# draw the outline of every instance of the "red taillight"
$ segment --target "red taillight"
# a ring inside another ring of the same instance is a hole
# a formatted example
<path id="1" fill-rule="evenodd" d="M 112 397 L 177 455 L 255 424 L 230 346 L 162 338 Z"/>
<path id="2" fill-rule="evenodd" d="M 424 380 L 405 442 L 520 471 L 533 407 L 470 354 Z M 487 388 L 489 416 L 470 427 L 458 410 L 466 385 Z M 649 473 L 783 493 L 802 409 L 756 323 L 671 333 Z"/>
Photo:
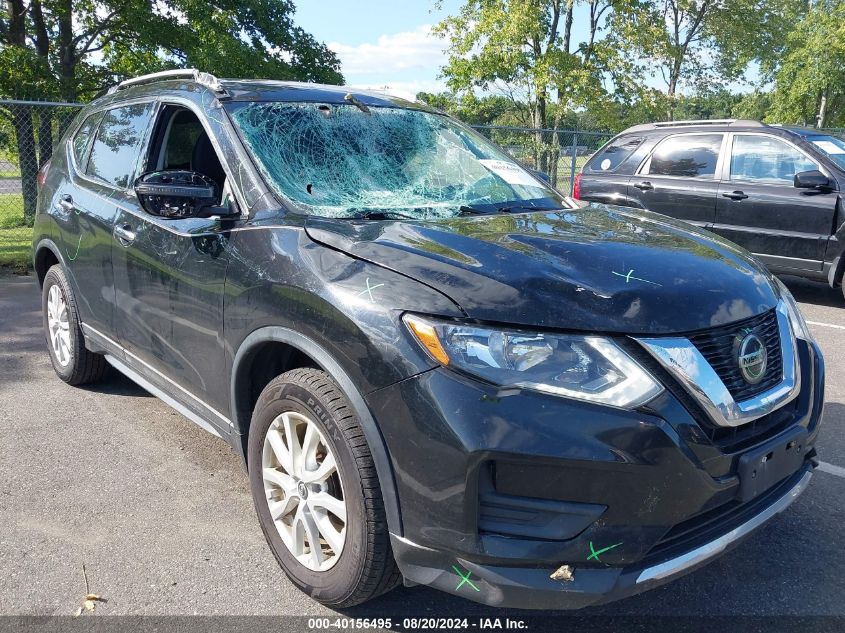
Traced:
<path id="1" fill-rule="evenodd" d="M 581 192 L 581 187 L 582 173 L 580 172 L 575 175 L 575 179 L 573 184 L 572 197 L 577 200 L 580 200 Z"/>
<path id="2" fill-rule="evenodd" d="M 39 170 L 37 176 L 37 183 L 39 187 L 43 187 L 46 181 L 50 166 L 50 160 L 46 161 Z"/>

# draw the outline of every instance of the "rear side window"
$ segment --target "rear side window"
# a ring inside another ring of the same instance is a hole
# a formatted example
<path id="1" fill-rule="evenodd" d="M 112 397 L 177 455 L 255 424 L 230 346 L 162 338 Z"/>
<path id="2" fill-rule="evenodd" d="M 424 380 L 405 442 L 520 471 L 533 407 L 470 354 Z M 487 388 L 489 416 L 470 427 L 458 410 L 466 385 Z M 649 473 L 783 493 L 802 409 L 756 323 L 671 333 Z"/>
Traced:
<path id="1" fill-rule="evenodd" d="M 118 187 L 128 188 L 138 160 L 141 147 L 151 116 L 151 103 L 141 103 L 108 110 L 104 115 L 91 151 L 87 173 Z"/>
<path id="2" fill-rule="evenodd" d="M 643 137 L 629 137 L 621 137 L 611 142 L 596 154 L 590 161 L 587 170 L 594 172 L 614 172 L 643 142 Z"/>
<path id="3" fill-rule="evenodd" d="M 644 173 L 650 175 L 672 176 L 694 178 L 714 178 L 723 137 L 723 134 L 692 134 L 669 137 L 663 140 L 654 151 Z"/>
<path id="4" fill-rule="evenodd" d="M 74 136 L 72 142 L 72 152 L 77 165 L 84 165 L 89 145 L 101 117 L 101 113 L 97 112 L 88 116 L 84 121 Z"/>

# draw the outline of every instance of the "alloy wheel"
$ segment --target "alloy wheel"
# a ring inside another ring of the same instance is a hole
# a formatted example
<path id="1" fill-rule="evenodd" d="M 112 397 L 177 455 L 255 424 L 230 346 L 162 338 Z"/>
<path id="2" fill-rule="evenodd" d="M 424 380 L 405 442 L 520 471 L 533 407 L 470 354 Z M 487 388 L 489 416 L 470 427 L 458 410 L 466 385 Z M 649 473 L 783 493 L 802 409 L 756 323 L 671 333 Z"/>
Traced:
<path id="1" fill-rule="evenodd" d="M 334 454 L 316 423 L 305 415 L 291 411 L 277 416 L 271 424 L 264 439 L 262 458 L 262 472 L 265 496 L 272 519 L 282 541 L 294 557 L 303 565 L 312 571 L 326 571 L 336 563 L 342 552 L 346 538 L 347 512 L 340 475 Z"/>
<path id="2" fill-rule="evenodd" d="M 47 318 L 50 343 L 56 360 L 62 367 L 66 367 L 71 361 L 70 327 L 67 303 L 60 287 L 56 283 L 48 290 L 47 311 Z"/>

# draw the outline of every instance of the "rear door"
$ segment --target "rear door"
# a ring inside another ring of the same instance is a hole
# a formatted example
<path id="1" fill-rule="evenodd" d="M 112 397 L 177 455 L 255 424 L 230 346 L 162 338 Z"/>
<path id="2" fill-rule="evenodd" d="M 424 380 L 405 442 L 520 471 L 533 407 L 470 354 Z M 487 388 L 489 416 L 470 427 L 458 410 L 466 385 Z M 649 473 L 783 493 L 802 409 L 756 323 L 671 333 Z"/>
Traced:
<path id="1" fill-rule="evenodd" d="M 793 179 L 795 172 L 818 169 L 826 171 L 819 163 L 786 139 L 771 134 L 738 132 L 730 135 L 730 160 L 726 161 L 723 180 L 717 200 L 716 221 L 712 230 L 759 256 L 767 265 L 777 270 L 818 271 L 822 269 L 826 247 L 832 231 L 838 193 L 794 188 Z"/>
<path id="2" fill-rule="evenodd" d="M 87 331 L 113 338 L 114 290 L 112 263 L 112 233 L 119 207 L 130 195 L 128 188 L 136 167 L 142 140 L 150 120 L 150 104 L 144 103 L 117 107 L 94 114 L 84 121 L 71 143 L 72 177 L 59 194 L 56 207 L 63 217 L 60 223 L 63 253 L 77 290 L 78 310 Z"/>
<path id="3" fill-rule="evenodd" d="M 658 143 L 654 150 L 629 182 L 628 197 L 637 200 L 643 208 L 708 228 L 715 220 L 719 168 L 726 134 L 719 132 L 673 134 Z"/>

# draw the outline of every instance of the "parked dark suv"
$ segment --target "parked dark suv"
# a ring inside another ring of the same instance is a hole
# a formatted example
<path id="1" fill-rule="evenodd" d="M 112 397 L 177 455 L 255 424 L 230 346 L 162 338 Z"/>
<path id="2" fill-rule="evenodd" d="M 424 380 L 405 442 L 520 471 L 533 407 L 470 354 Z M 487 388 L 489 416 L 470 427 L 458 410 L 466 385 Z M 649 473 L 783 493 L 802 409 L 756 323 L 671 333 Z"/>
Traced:
<path id="1" fill-rule="evenodd" d="M 575 198 L 642 208 L 696 224 L 731 240 L 753 253 L 777 274 L 788 274 L 826 281 L 833 287 L 841 287 L 845 263 L 845 210 L 841 192 L 845 182 L 845 140 L 816 129 L 768 125 L 746 120 L 715 120 L 647 124 L 629 128 L 610 141 L 589 160 L 576 180 Z"/>
<path id="2" fill-rule="evenodd" d="M 656 586 L 714 558 L 784 509 L 806 488 L 814 466 L 824 378 L 822 357 L 789 292 L 763 266 L 734 245 L 658 214 L 566 200 L 470 129 L 424 106 L 332 86 L 218 79 L 195 71 L 178 71 L 125 82 L 81 111 L 42 173 L 33 249 L 50 355 L 57 374 L 71 385 L 97 380 L 110 364 L 210 432 L 226 440 L 244 457 L 258 518 L 274 555 L 294 584 L 325 604 L 349 607 L 400 583 L 429 585 L 486 604 L 535 608 L 578 607 L 614 599 Z"/>

